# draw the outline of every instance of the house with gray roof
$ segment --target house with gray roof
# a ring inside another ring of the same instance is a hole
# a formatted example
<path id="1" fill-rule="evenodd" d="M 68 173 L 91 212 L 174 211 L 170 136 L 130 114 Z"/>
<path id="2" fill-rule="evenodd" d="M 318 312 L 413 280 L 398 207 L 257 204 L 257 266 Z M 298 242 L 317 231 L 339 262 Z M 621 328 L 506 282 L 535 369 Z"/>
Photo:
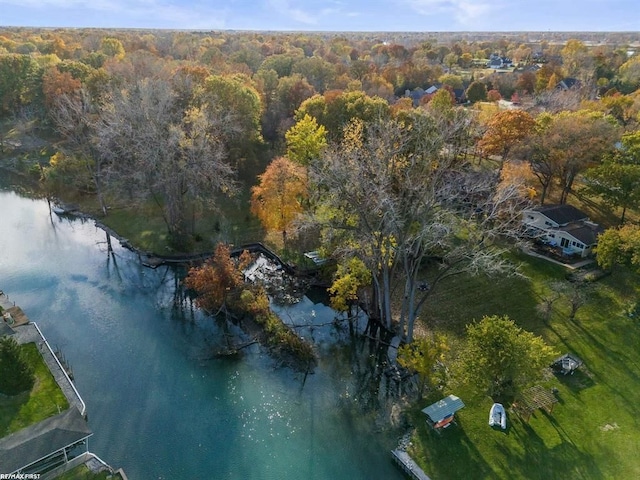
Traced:
<path id="1" fill-rule="evenodd" d="M 585 258 L 590 255 L 597 244 L 598 236 L 603 230 L 598 224 L 590 221 L 587 214 L 571 205 L 545 205 L 523 210 L 522 220 L 525 231 L 528 236 L 539 239 L 552 246 L 556 246 L 562 249 L 562 253 L 566 255 L 578 255 Z"/>
<path id="2" fill-rule="evenodd" d="M 0 439 L 0 463 L 3 473 L 14 474 L 24 474 L 43 473 L 67 462 L 72 458 L 88 451 L 88 439 L 92 434 L 85 419 L 76 407 L 71 407 L 63 412 Z"/>

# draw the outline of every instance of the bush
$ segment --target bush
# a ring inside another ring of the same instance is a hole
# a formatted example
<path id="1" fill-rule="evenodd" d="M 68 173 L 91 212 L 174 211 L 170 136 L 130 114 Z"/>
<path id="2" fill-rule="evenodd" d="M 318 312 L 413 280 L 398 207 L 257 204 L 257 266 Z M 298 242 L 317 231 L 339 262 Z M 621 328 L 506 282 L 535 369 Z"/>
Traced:
<path id="1" fill-rule="evenodd" d="M 33 367 L 29 365 L 24 356 L 21 348 L 15 340 L 11 337 L 5 337 L 0 340 L 0 393 L 7 395 L 14 395 L 31 389 L 35 382 L 35 377 Z"/>

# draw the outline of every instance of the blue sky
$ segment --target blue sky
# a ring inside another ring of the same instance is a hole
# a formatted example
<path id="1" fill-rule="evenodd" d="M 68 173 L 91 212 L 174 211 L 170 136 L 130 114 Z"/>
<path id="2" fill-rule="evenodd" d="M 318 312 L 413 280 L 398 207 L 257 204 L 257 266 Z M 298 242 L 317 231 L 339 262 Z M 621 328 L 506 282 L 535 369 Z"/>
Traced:
<path id="1" fill-rule="evenodd" d="M 640 31 L 640 11 L 637 0 L 390 0 L 150 0 L 0 0 L 0 26 L 89 27 L 158 28 L 212 30 L 225 29 L 250 30 L 363 31 Z"/>

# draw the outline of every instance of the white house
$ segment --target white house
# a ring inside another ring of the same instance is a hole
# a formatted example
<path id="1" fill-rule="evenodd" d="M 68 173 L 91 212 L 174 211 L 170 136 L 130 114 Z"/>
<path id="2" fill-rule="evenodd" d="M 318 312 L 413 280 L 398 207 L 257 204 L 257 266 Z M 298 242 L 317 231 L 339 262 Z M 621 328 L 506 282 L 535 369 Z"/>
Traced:
<path id="1" fill-rule="evenodd" d="M 591 222 L 585 213 L 570 205 L 546 205 L 524 210 L 522 220 L 528 235 L 538 238 L 553 246 L 561 247 L 563 253 L 567 255 L 578 255 L 585 257 L 592 253 L 593 249 L 597 244 L 597 238 L 602 229 L 598 224 Z"/>

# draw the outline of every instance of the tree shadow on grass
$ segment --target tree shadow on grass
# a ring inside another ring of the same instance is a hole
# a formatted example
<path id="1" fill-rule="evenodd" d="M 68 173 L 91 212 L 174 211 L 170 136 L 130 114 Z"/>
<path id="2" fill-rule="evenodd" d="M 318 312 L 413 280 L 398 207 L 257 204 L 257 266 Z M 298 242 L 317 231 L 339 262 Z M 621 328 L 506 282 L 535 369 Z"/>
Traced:
<path id="1" fill-rule="evenodd" d="M 28 403 L 30 396 L 30 392 L 25 392 L 12 396 L 7 396 L 0 394 L 0 438 L 16 430 L 15 426 L 12 424 L 24 405 Z"/>
<path id="2" fill-rule="evenodd" d="M 640 381 L 640 375 L 634 367 L 634 359 L 629 357 L 625 350 L 630 351 L 636 346 L 620 345 L 611 345 L 594 334 L 579 322 L 572 322 L 576 332 L 589 342 L 594 348 L 595 353 L 604 358 L 598 366 L 594 364 L 593 369 L 588 370 L 592 379 L 607 386 L 613 392 L 627 403 L 631 411 L 638 412 L 638 405 L 637 400 L 631 397 L 629 390 L 625 385 L 637 385 Z"/>
<path id="3" fill-rule="evenodd" d="M 571 374 L 564 375 L 560 374 L 556 374 L 556 378 L 563 384 L 569 388 L 572 392 L 576 393 L 580 391 L 591 387 L 595 385 L 594 381 L 589 374 L 582 370 L 578 369 Z"/>
<path id="4" fill-rule="evenodd" d="M 490 478 L 494 475 L 492 470 L 476 447 L 474 443 L 467 435 L 459 419 L 452 426 L 439 433 L 435 431 L 425 423 L 418 427 L 418 443 L 417 448 L 426 458 L 426 465 L 422 465 L 425 473 L 433 478 L 444 479 L 473 479 Z"/>
<path id="5" fill-rule="evenodd" d="M 543 411 L 538 411 L 537 415 L 543 415 L 553 426 L 557 432 L 560 441 L 552 446 L 548 446 L 545 442 L 529 424 L 521 421 L 517 421 L 512 431 L 516 437 L 521 448 L 504 448 L 501 464 L 505 471 L 509 473 L 509 478 L 543 479 L 602 478 L 602 473 L 592 456 L 580 450 L 566 431 L 556 420 L 553 416 Z"/>

